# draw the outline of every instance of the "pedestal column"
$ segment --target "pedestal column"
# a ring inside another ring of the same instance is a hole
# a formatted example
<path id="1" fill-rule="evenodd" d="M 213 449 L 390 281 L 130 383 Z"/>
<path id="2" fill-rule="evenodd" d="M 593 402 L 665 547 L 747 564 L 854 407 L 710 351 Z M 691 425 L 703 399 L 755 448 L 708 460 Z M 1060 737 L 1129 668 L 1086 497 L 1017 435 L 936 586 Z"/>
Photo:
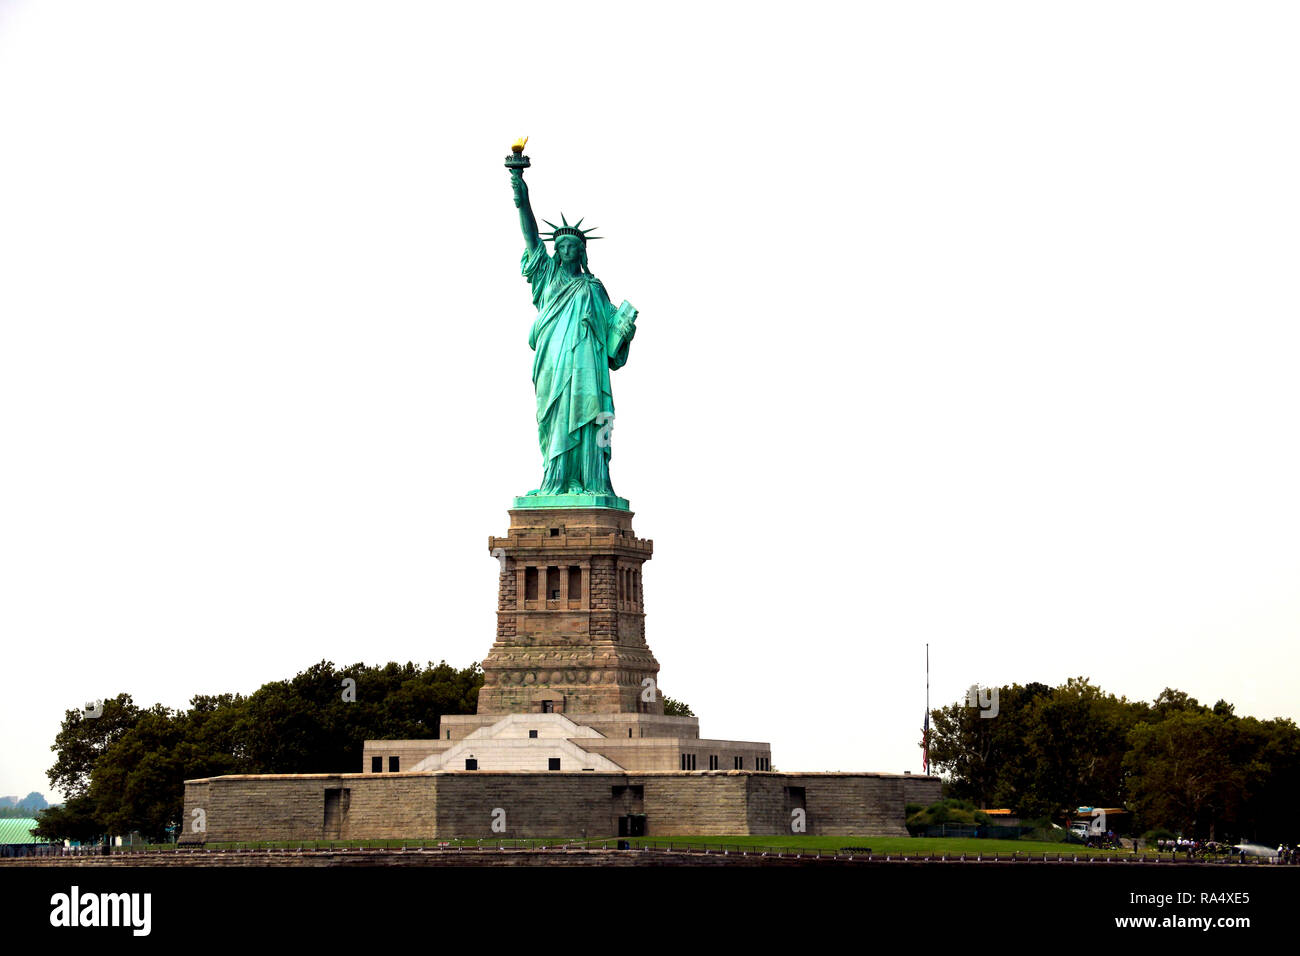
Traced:
<path id="1" fill-rule="evenodd" d="M 487 715 L 552 711 L 585 714 L 664 713 L 661 696 L 650 702 L 640 701 L 645 677 L 657 681 L 658 664 L 644 639 L 644 608 L 629 595 L 620 604 L 617 575 L 624 572 L 633 581 L 652 554 L 652 541 L 635 537 L 630 511 L 612 508 L 512 508 L 508 535 L 489 538 L 489 551 L 504 558 L 498 613 L 497 639 L 483 664 L 486 679 L 478 700 L 478 714 Z M 548 600 L 547 568 L 558 567 L 560 600 Z M 532 580 L 536 582 L 538 600 L 528 600 Z M 572 588 L 573 569 L 578 569 L 581 588 Z"/>

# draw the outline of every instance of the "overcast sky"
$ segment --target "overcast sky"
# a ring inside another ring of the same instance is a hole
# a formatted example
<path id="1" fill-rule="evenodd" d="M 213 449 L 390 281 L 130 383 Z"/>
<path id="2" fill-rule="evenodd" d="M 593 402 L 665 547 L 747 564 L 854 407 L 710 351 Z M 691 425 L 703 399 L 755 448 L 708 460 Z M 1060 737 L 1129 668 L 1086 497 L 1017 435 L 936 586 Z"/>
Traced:
<path id="1" fill-rule="evenodd" d="M 518 263 L 523 247 L 503 159 L 513 138 L 528 134 L 535 211 L 601 227 L 589 262 L 612 296 L 641 310 L 629 362 L 611 376 L 618 417 L 611 476 L 656 551 L 644 574 L 648 640 L 661 665 L 661 689 L 695 708 L 705 737 L 770 741 L 777 769 L 918 771 L 928 641 L 934 707 L 958 700 L 968 685 L 1089 678 L 1109 691 L 1148 701 L 1168 686 L 1263 717 L 1300 717 L 1300 479 L 1298 346 L 1300 15 L 1291 3 L 726 4 L 153 2 L 0 2 L 0 637 L 0 794 L 43 790 L 63 711 L 118 693 L 182 708 L 194 693 L 247 692 L 318 662 L 481 661 L 494 639 L 497 568 L 486 539 L 507 529 L 509 503 L 541 479 L 527 336 L 534 314 Z"/>

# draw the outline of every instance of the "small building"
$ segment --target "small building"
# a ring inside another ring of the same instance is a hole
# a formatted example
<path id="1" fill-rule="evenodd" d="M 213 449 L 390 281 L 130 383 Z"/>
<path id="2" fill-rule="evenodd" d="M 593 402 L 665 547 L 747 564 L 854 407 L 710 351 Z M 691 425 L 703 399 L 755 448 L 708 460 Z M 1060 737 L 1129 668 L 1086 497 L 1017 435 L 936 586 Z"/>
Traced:
<path id="1" fill-rule="evenodd" d="M 1123 833 L 1127 831 L 1131 822 L 1131 812 L 1122 807 L 1102 807 L 1080 806 L 1071 814 L 1067 814 L 1067 829 L 1071 824 L 1089 823 L 1095 831 Z"/>
<path id="2" fill-rule="evenodd" d="M 34 818 L 1 818 L 0 823 L 0 857 L 28 856 L 50 851 L 48 850 L 55 845 L 37 838 L 32 832 L 39 822 Z"/>

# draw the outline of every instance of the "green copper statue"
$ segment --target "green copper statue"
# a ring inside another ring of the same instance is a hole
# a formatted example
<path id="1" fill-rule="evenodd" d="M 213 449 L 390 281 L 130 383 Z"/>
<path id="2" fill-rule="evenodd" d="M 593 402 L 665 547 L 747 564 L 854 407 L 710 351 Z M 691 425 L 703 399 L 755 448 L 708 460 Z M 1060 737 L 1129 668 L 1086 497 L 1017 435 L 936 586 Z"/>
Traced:
<path id="1" fill-rule="evenodd" d="M 628 509 L 627 500 L 615 496 L 609 476 L 610 438 L 614 414 L 609 372 L 626 364 L 637 312 L 626 300 L 615 310 L 602 283 L 589 271 L 586 247 L 593 229 L 581 229 L 581 219 L 571 227 L 563 216 L 560 228 L 549 222 L 555 254 L 548 255 L 532 209 L 522 171 L 531 164 L 522 151 L 525 140 L 512 144 L 512 155 L 506 159 L 526 246 L 521 271 L 531 286 L 536 315 L 528 341 L 535 354 L 532 374 L 536 395 L 536 415 L 544 474 L 540 487 L 515 500 L 515 507 L 561 507 L 592 506 Z"/>

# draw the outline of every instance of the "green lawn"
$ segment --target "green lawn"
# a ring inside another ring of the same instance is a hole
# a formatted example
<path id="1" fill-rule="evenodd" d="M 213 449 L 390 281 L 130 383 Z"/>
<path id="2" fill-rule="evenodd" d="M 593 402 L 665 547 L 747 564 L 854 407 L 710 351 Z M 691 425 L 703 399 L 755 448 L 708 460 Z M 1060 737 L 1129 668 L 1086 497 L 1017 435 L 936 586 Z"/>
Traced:
<path id="1" fill-rule="evenodd" d="M 630 841 L 635 845 L 646 844 L 657 847 L 693 845 L 740 847 L 776 847 L 797 852 L 803 850 L 829 852 L 847 848 L 869 848 L 875 856 L 893 855 L 922 856 L 929 854 L 955 856 L 965 853 L 969 856 L 998 854 L 1006 857 L 1013 854 L 1041 856 L 1045 852 L 1052 856 L 1118 855 L 1120 851 L 1089 850 L 1070 844 L 1021 840 L 978 839 L 974 838 L 845 837 L 783 835 L 779 836 L 742 836 L 708 837 L 686 836 L 635 838 Z"/>
<path id="2" fill-rule="evenodd" d="M 1089 850 L 1074 844 L 1020 840 L 977 839 L 973 838 L 843 837 L 789 835 L 771 836 L 703 836 L 679 835 L 627 839 L 634 846 L 719 849 L 725 846 L 730 851 L 773 848 L 781 852 L 820 852 L 825 854 L 846 848 L 870 848 L 873 856 L 969 856 L 1041 856 L 1046 852 L 1048 857 L 1133 856 L 1132 851 Z M 299 849 L 436 847 L 440 846 L 529 847 L 561 844 L 583 845 L 582 839 L 555 837 L 538 839 L 302 841 L 208 844 L 208 849 Z M 585 845 L 616 847 L 619 837 L 588 839 Z M 149 846 L 149 850 L 175 850 L 174 845 Z M 1146 851 L 1141 856 L 1155 857 L 1154 851 Z"/>

